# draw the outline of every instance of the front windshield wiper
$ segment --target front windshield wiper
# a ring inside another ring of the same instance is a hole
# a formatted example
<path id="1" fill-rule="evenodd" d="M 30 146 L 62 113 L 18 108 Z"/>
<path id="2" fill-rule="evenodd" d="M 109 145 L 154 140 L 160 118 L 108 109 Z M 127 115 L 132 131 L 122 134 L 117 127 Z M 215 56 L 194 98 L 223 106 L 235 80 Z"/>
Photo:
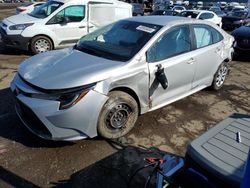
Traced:
<path id="1" fill-rule="evenodd" d="M 101 49 L 96 49 L 87 45 L 76 45 L 72 48 L 86 53 L 93 55 L 100 57 L 101 57 L 112 60 L 117 60 L 126 61 L 127 59 L 127 58 L 122 56 L 111 53 L 105 51 L 99 50 Z"/>
<path id="2" fill-rule="evenodd" d="M 82 45 L 76 45 L 75 44 L 74 49 L 84 52 L 88 53 L 92 55 L 100 56 L 100 51 L 93 48 L 88 47 L 90 46 Z"/>

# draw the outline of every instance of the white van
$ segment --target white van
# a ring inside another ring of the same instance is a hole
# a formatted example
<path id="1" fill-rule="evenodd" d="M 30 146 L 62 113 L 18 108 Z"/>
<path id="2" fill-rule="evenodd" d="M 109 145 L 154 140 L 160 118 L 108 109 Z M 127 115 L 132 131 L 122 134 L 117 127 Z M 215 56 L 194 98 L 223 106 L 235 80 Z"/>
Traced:
<path id="1" fill-rule="evenodd" d="M 132 7 L 130 4 L 114 0 L 51 0 L 30 13 L 26 14 L 12 16 L 5 19 L 1 22 L 0 32 L 2 40 L 6 45 L 25 50 L 30 50 L 36 54 L 54 49 L 72 46 L 83 36 L 99 27 L 124 18 L 132 17 Z"/>

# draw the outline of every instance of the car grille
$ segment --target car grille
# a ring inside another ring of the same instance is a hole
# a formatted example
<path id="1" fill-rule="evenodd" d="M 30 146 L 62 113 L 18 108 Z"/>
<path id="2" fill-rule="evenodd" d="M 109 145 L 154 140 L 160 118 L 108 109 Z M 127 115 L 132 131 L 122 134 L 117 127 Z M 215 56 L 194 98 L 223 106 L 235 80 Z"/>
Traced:
<path id="1" fill-rule="evenodd" d="M 7 38 L 7 34 L 5 30 L 1 27 L 0 28 L 1 38 L 2 42 L 6 44 L 7 45 L 12 45 L 12 41 L 11 40 Z"/>
<path id="2" fill-rule="evenodd" d="M 5 35 L 7 35 L 6 31 L 1 27 L 0 28 L 0 32 Z"/>
<path id="3" fill-rule="evenodd" d="M 237 46 L 241 48 L 250 49 L 250 40 L 248 39 L 238 39 L 237 42 Z"/>
<path id="4" fill-rule="evenodd" d="M 33 131 L 39 135 L 43 137 L 47 137 L 51 138 L 52 136 L 48 129 L 45 126 L 39 119 L 35 114 L 33 111 L 20 101 L 16 98 L 16 105 L 19 113 L 26 125 L 27 126 Z"/>

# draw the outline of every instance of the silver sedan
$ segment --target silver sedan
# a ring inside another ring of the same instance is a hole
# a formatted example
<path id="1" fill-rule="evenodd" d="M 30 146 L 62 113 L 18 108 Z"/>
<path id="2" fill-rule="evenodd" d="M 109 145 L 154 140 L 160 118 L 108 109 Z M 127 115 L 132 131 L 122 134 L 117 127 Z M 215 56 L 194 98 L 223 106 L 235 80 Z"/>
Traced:
<path id="1" fill-rule="evenodd" d="M 76 140 L 99 135 L 109 139 L 121 137 L 129 132 L 135 125 L 138 115 L 160 108 L 210 86 L 216 90 L 220 89 L 223 85 L 228 72 L 228 66 L 233 50 L 232 46 L 234 38 L 212 23 L 206 21 L 177 17 L 148 16 L 144 17 L 136 17 L 119 21 L 95 31 L 81 38 L 79 42 L 72 48 L 64 49 L 40 54 L 27 59 L 21 64 L 15 77 L 11 84 L 11 89 L 16 97 L 16 111 L 22 121 L 30 131 L 43 138 L 55 140 Z"/>

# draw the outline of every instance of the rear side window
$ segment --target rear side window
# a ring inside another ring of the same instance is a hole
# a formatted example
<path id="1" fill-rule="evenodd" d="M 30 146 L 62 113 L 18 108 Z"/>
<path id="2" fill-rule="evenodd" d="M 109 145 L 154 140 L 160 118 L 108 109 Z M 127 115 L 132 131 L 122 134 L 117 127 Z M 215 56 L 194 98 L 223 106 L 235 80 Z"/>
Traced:
<path id="1" fill-rule="evenodd" d="M 79 22 L 83 20 L 85 16 L 85 11 L 84 6 L 71 6 L 69 7 L 68 7 L 61 11 L 57 14 L 57 17 L 67 17 L 70 23 L 71 22 Z"/>
<path id="2" fill-rule="evenodd" d="M 196 48 L 200 48 L 213 44 L 212 32 L 211 31 L 209 28 L 209 27 L 201 25 L 195 25 L 193 26 L 195 38 L 196 44 Z"/>
<path id="3" fill-rule="evenodd" d="M 147 61 L 150 62 L 155 62 L 163 60 L 174 56 L 180 54 L 187 52 L 191 50 L 191 43 L 189 26 L 178 26 L 172 29 L 171 29 L 162 35 L 152 47 L 148 50 L 147 55 Z"/>
<path id="4" fill-rule="evenodd" d="M 196 48 L 200 48 L 217 43 L 223 40 L 223 37 L 221 33 L 212 27 L 207 25 L 193 25 L 194 34 L 195 36 L 195 40 Z"/>

